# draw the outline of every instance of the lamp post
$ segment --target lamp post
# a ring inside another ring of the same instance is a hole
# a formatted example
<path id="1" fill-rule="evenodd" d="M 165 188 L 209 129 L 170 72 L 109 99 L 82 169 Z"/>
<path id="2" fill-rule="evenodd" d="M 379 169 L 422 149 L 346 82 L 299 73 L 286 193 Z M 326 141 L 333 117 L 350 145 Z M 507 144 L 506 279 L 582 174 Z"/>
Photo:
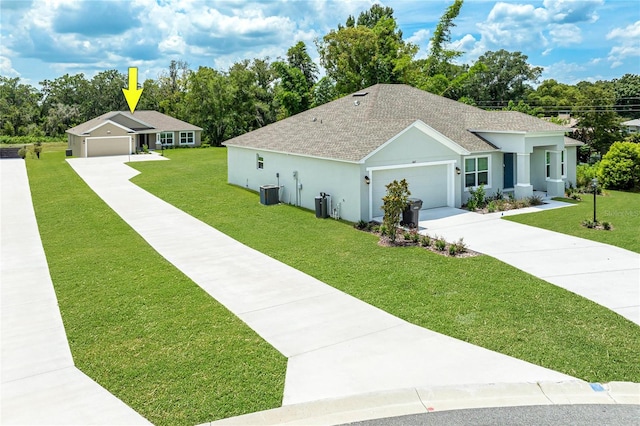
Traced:
<path id="1" fill-rule="evenodd" d="M 594 224 L 597 223 L 596 214 L 596 202 L 597 186 L 598 182 L 597 178 L 593 178 L 592 181 L 593 193 L 594 197 L 593 208 L 594 208 L 593 215 L 593 220 Z"/>

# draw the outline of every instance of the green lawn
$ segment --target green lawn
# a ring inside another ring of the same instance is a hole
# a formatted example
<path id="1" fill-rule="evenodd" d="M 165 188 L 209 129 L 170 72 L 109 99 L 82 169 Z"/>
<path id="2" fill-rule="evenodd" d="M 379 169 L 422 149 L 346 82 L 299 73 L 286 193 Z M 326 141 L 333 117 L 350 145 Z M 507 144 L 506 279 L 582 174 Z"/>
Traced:
<path id="1" fill-rule="evenodd" d="M 313 276 L 358 298 L 418 325 L 590 381 L 640 381 L 640 364 L 636 361 L 640 348 L 640 327 L 601 306 L 554 286 L 487 256 L 471 258 L 448 258 L 417 248 L 386 248 L 378 246 L 376 237 L 356 230 L 349 224 L 329 219 L 319 221 L 310 211 L 286 205 L 260 206 L 258 194 L 226 184 L 226 150 L 212 149 L 171 150 L 165 153 L 172 161 L 133 164 L 142 174 L 133 179 L 135 183 L 242 242 Z"/>
<path id="2" fill-rule="evenodd" d="M 574 206 L 560 209 L 550 210 L 543 212 L 519 215 L 506 217 L 506 219 L 516 222 L 547 229 L 624 248 L 636 252 L 640 253 L 640 194 L 607 190 L 603 196 L 597 196 L 596 203 L 596 212 L 597 220 L 601 222 L 608 221 L 613 225 L 613 230 L 609 231 L 594 229 L 589 229 L 581 225 L 582 221 L 588 219 L 593 219 L 593 194 L 581 194 L 583 200 Z"/>
<path id="3" fill-rule="evenodd" d="M 42 238 L 62 315 L 76 366 L 155 424 L 189 425 L 281 406 L 287 360 L 237 318 L 158 254 L 87 187 L 64 160 L 64 146 L 52 146 L 37 160 L 28 158 L 27 163 L 32 195 Z"/>

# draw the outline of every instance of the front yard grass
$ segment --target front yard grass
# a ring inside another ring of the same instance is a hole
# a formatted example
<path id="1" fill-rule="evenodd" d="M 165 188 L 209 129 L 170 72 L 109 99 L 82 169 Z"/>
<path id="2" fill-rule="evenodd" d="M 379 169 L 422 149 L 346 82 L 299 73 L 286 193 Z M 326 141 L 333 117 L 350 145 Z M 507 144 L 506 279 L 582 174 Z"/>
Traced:
<path id="1" fill-rule="evenodd" d="M 636 361 L 640 348 L 640 327 L 603 307 L 487 256 L 468 258 L 443 257 L 420 248 L 390 248 L 378 246 L 376 236 L 355 230 L 350 224 L 330 219 L 318 220 L 311 211 L 286 205 L 262 206 L 256 193 L 227 184 L 226 149 L 165 150 L 171 161 L 131 164 L 143 173 L 134 178 L 134 182 L 172 204 L 244 243 L 311 275 L 343 291 L 408 321 L 444 334 L 593 382 L 624 381 L 640 382 L 640 364 Z M 287 170 L 265 170 L 264 184 L 275 183 L 275 173 Z"/>
<path id="2" fill-rule="evenodd" d="M 74 360 L 77 367 L 155 424 L 190 425 L 281 406 L 287 360 L 241 321 L 158 254 L 92 191 L 81 180 L 64 160 L 63 150 L 44 150 L 40 160 L 27 158 L 31 190 L 41 236 Z M 153 212 L 149 212 L 149 220 L 153 220 Z"/>
<path id="3" fill-rule="evenodd" d="M 617 246 L 640 254 L 640 194 L 627 192 L 606 190 L 604 195 L 596 197 L 596 215 L 599 222 L 610 222 L 614 229 L 609 231 L 590 229 L 581 225 L 582 221 L 593 218 L 593 194 L 580 194 L 583 200 L 574 206 L 534 213 L 505 217 L 505 219 L 570 235 Z"/>

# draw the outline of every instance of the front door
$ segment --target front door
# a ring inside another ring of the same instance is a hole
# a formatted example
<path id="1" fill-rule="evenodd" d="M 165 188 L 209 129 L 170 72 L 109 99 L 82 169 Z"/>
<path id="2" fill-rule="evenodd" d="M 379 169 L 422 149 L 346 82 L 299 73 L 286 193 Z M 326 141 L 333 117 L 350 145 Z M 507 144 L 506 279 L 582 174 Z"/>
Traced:
<path id="1" fill-rule="evenodd" d="M 514 153 L 504 153 L 504 175 L 503 189 L 510 189 L 514 187 Z"/>
<path id="2" fill-rule="evenodd" d="M 139 144 L 138 148 L 141 150 L 142 150 L 144 145 L 147 145 L 148 148 L 148 142 L 147 144 L 148 139 L 148 135 L 146 134 L 139 134 L 138 136 Z"/>

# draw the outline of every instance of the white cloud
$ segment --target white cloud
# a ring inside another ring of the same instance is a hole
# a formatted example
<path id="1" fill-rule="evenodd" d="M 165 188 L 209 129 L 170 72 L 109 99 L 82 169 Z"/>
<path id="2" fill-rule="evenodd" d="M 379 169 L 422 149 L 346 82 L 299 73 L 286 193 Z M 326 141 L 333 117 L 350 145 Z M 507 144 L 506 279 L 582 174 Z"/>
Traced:
<path id="1" fill-rule="evenodd" d="M 638 41 L 640 38 L 640 21 L 636 21 L 635 23 L 631 24 L 624 28 L 617 28 L 609 32 L 606 37 L 607 40 L 613 40 L 617 41 L 618 45 L 612 47 L 608 55 L 607 59 L 611 64 L 611 68 L 616 68 L 623 64 L 624 64 L 625 59 L 632 57 L 640 57 L 640 50 Z"/>
<path id="2" fill-rule="evenodd" d="M 412 43 L 416 45 L 421 46 L 430 39 L 430 31 L 427 29 L 421 29 L 413 33 L 410 37 L 406 39 L 407 42 Z"/>
<path id="3" fill-rule="evenodd" d="M 12 64 L 12 61 L 7 57 L 3 55 L 0 55 L 0 75 L 12 77 L 18 77 L 21 75 L 13 68 Z"/>
<path id="4" fill-rule="evenodd" d="M 549 20 L 554 22 L 567 23 L 585 22 L 592 23 L 596 22 L 600 18 L 596 12 L 596 8 L 604 4 L 604 0 L 544 0 L 543 4 L 548 14 Z"/>
<path id="5" fill-rule="evenodd" d="M 579 76 L 580 72 L 586 70 L 585 66 L 575 63 L 568 63 L 563 60 L 562 61 L 549 65 L 543 66 L 543 70 L 541 80 L 552 79 L 568 84 L 575 84 L 585 79 Z"/>
<path id="6" fill-rule="evenodd" d="M 551 37 L 552 42 L 560 46 L 568 46 L 582 42 L 582 38 L 581 29 L 577 25 L 573 24 L 558 24 L 556 25 L 551 25 L 550 27 L 549 34 Z"/>

